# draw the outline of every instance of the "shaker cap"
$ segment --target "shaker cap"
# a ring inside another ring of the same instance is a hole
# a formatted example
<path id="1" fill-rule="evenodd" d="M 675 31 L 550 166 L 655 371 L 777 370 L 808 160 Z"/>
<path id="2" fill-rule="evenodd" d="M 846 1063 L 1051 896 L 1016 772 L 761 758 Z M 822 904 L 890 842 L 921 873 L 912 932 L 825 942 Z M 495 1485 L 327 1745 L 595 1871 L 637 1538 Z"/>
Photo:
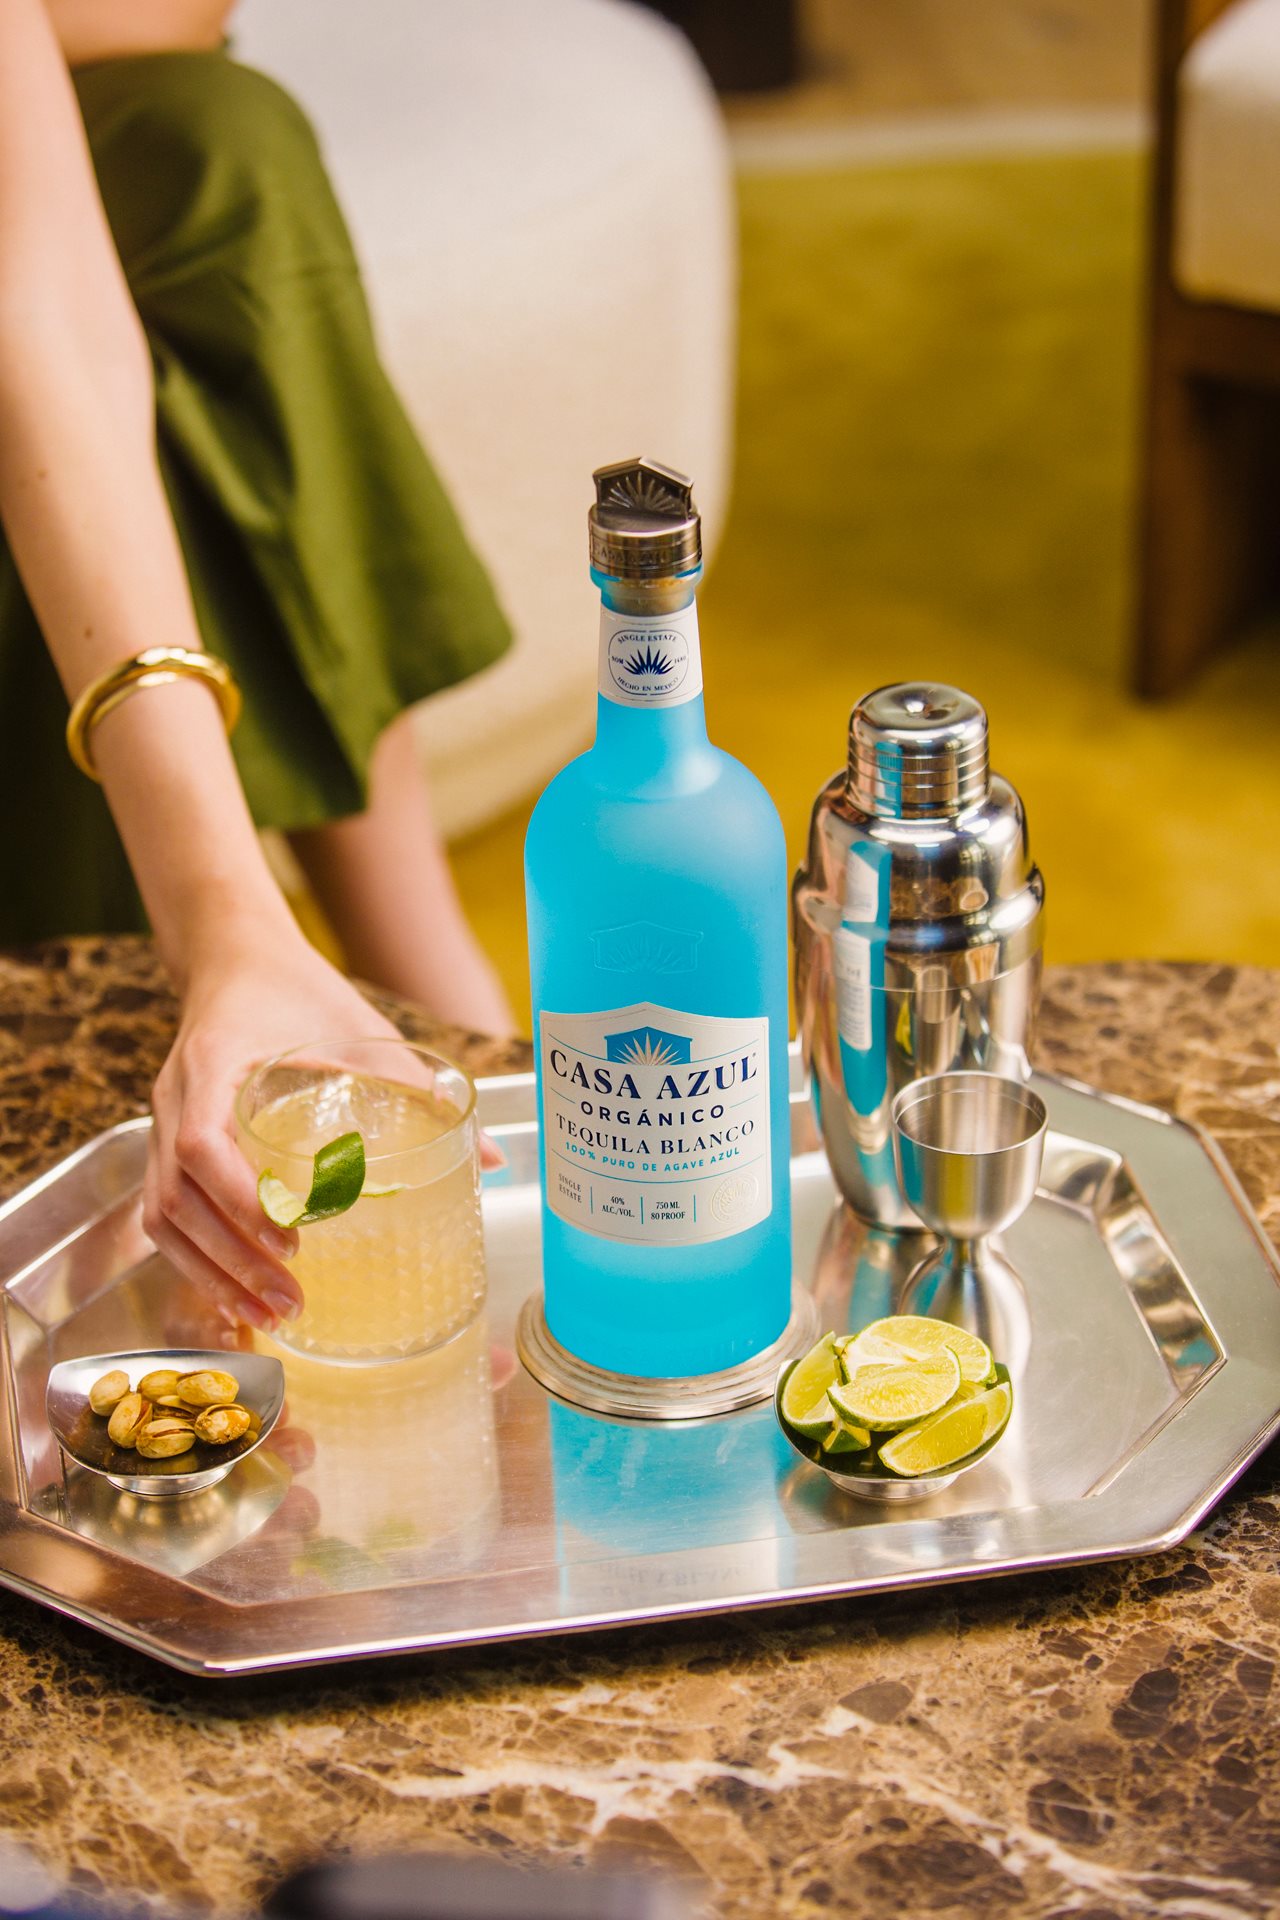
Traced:
<path id="1" fill-rule="evenodd" d="M 864 813 L 881 817 L 911 819 L 956 814 L 983 800 L 989 792 L 988 727 L 986 712 L 974 698 L 958 689 L 936 682 L 908 682 L 882 687 L 858 700 L 849 719 L 849 796 Z"/>
<path id="2" fill-rule="evenodd" d="M 656 460 L 639 457 L 600 468 L 593 474 L 597 498 L 588 515 L 591 565 L 599 571 L 619 579 L 650 580 L 688 572 L 701 565 L 701 519 L 693 504 L 691 479 Z"/>

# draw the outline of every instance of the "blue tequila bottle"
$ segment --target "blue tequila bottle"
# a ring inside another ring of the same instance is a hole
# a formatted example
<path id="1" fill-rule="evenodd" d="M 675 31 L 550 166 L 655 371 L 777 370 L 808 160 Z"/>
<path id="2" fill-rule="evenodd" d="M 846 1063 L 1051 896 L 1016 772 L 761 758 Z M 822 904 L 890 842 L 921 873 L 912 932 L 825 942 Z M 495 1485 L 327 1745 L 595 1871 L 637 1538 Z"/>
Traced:
<path id="1" fill-rule="evenodd" d="M 688 1377 L 733 1367 L 760 1353 L 782 1335 L 790 1312 L 789 1121 L 786 970 L 787 876 L 783 830 L 767 793 L 745 768 L 707 741 L 694 591 L 701 571 L 700 527 L 687 479 L 651 461 L 633 461 L 599 471 L 590 523 L 592 576 L 602 592 L 598 715 L 595 745 L 553 779 L 536 806 L 526 841 L 526 886 L 541 1129 L 543 1269 L 546 1322 L 556 1341 L 578 1359 L 608 1372 L 653 1378 Z"/>

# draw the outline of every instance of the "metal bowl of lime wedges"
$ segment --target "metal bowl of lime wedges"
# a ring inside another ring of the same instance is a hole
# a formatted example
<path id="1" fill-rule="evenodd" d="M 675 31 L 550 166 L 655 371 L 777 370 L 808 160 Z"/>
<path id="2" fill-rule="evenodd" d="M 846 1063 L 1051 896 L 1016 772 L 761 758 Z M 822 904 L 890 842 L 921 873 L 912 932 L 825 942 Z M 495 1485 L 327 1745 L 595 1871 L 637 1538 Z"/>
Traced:
<path id="1" fill-rule="evenodd" d="M 889 1502 L 919 1501 L 939 1493 L 980 1462 L 1000 1440 L 1012 1415 L 1013 1391 L 1009 1374 L 979 1337 L 940 1319 L 900 1314 L 879 1320 L 855 1334 L 826 1334 L 806 1355 L 781 1367 L 775 1389 L 774 1410 L 789 1444 L 842 1491 L 867 1499 Z"/>

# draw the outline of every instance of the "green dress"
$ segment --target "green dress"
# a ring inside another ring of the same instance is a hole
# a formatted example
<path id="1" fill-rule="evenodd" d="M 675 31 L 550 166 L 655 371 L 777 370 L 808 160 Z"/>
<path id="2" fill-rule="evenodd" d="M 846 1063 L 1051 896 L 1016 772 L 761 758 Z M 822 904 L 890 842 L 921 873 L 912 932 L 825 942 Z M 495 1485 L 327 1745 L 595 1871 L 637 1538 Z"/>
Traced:
<path id="1" fill-rule="evenodd" d="M 108 219 L 154 358 L 159 456 L 206 646 L 229 662 L 246 700 L 232 750 L 256 822 L 285 829 L 315 825 L 362 809 L 371 750 L 382 729 L 406 707 L 490 664 L 509 645 L 509 630 L 490 583 L 381 366 L 349 237 L 305 115 L 276 84 L 218 51 L 126 58 L 79 69 L 74 77 Z M 0 753 L 10 821 L 0 837 L 0 943 L 146 926 L 139 899 L 101 790 L 74 769 L 63 746 L 67 704 L 8 551 L 0 544 Z M 139 635 L 139 645 L 171 644 L 170 634 Z"/>

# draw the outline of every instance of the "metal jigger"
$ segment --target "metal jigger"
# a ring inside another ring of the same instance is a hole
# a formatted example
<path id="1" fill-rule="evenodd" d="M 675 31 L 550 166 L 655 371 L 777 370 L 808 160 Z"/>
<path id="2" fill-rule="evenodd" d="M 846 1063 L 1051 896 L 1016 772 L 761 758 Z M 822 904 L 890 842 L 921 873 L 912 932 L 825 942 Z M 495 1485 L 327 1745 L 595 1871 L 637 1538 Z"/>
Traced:
<path id="1" fill-rule="evenodd" d="M 908 1277 L 901 1311 L 927 1314 L 967 1328 L 986 1342 L 1015 1372 L 1029 1345 L 1029 1323 L 1024 1290 L 1016 1270 L 990 1237 L 1008 1228 L 1022 1215 L 1034 1196 L 1040 1172 L 1047 1118 L 1043 1100 L 1019 1080 L 977 1071 L 957 1071 L 925 1077 L 904 1089 L 893 1102 L 894 1154 L 903 1194 L 920 1219 L 943 1242 Z"/>

